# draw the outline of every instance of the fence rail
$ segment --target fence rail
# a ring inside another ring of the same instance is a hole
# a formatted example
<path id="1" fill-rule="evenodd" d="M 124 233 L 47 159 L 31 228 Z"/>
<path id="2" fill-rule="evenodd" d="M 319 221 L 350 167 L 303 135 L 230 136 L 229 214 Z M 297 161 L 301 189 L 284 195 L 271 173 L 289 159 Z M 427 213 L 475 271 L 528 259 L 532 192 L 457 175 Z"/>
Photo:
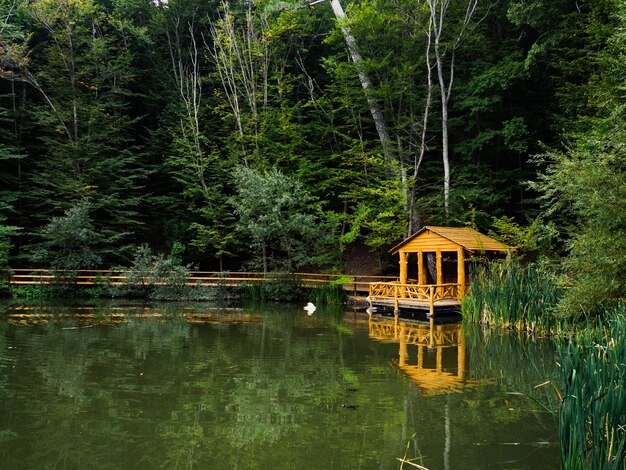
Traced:
<path id="1" fill-rule="evenodd" d="M 397 281 L 398 277 L 339 274 L 326 274 L 299 272 L 288 273 L 236 272 L 202 271 L 189 271 L 184 284 L 190 286 L 207 287 L 226 286 L 230 287 L 272 280 L 285 280 L 291 278 L 296 279 L 303 288 L 313 288 L 343 279 L 347 282 L 341 282 L 343 289 L 354 294 L 367 293 L 371 282 L 382 282 Z M 42 285 L 57 284 L 68 284 L 80 286 L 95 286 L 104 284 L 115 285 L 124 285 L 133 282 L 140 284 L 166 284 L 168 280 L 168 272 L 158 276 L 152 273 L 148 274 L 130 270 L 110 270 L 98 269 L 71 271 L 60 271 L 52 272 L 46 269 L 40 269 L 16 268 L 11 270 L 6 279 L 10 286 Z"/>

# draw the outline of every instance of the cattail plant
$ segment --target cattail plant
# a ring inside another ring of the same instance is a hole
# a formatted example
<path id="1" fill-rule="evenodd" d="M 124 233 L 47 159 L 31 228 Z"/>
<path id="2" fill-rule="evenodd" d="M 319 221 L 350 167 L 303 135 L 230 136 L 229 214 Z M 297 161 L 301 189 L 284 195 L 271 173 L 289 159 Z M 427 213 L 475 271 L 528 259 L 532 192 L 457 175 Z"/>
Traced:
<path id="1" fill-rule="evenodd" d="M 594 326 L 590 326 L 578 334 L 576 340 L 571 342 L 560 341 L 557 345 L 558 357 L 565 385 L 562 395 L 559 417 L 559 433 L 561 448 L 561 468 L 566 469 L 606 469 L 623 470 L 626 466 L 626 303 L 622 303 L 612 312 L 607 314 L 609 319 Z"/>
<path id="2" fill-rule="evenodd" d="M 474 323 L 485 323 L 506 328 L 549 333 L 554 326 L 554 318 L 552 312 L 560 297 L 560 290 L 557 286 L 555 276 L 548 271 L 535 267 L 523 267 L 513 261 L 504 263 L 495 263 L 473 269 L 471 280 L 470 294 L 464 299 L 462 310 L 465 320 Z"/>

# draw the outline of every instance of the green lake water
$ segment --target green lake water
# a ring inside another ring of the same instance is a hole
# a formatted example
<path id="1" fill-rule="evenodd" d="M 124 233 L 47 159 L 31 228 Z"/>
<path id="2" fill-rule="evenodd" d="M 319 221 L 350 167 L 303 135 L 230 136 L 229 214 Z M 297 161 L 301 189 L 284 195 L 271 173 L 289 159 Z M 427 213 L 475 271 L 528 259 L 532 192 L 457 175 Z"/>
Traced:
<path id="1" fill-rule="evenodd" d="M 464 326 L 446 325 L 430 336 L 429 325 L 395 324 L 392 319 L 370 321 L 365 313 L 320 309 L 310 316 L 299 306 L 274 305 L 229 309 L 203 304 L 106 305 L 95 307 L 19 307 L 0 304 L 0 469 L 87 468 L 134 469 L 398 469 L 403 455 L 428 469 L 535 469 L 558 468 L 558 453 L 554 392 L 550 386 L 534 387 L 556 376 L 555 356 L 551 341 L 526 338 Z M 429 343 L 417 347 L 419 335 Z"/>

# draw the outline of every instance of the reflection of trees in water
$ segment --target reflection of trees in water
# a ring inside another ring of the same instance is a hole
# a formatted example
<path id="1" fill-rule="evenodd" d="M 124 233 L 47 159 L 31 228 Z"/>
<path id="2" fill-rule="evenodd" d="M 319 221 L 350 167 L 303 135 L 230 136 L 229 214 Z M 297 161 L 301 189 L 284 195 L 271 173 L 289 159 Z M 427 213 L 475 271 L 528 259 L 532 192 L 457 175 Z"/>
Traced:
<path id="1" fill-rule="evenodd" d="M 123 344 L 129 343 L 134 350 L 135 359 L 146 359 L 150 351 L 167 351 L 174 356 L 179 355 L 185 347 L 187 347 L 192 339 L 192 331 L 190 326 L 184 318 L 179 317 L 168 320 L 164 320 L 156 318 L 141 318 L 133 319 L 131 316 L 126 322 L 113 329 L 110 336 L 118 342 Z"/>
<path id="2" fill-rule="evenodd" d="M 6 392 L 6 385 L 8 381 L 8 370 L 10 366 L 10 360 L 8 352 L 9 350 L 9 344 L 6 337 L 7 327 L 6 323 L 0 321 L 0 399 L 4 396 Z M 2 314 L 0 306 L 0 315 Z"/>
<path id="3" fill-rule="evenodd" d="M 206 324 L 190 324 L 173 311 L 169 319 L 127 315 L 120 324 L 82 328 L 76 322 L 20 327 L 0 323 L 0 340 L 20 345 L 15 369 L 0 369 L 10 384 L 32 383 L 31 389 L 21 386 L 12 403 L 19 403 L 19 414 L 0 413 L 0 468 L 41 467 L 41 462 L 57 462 L 58 467 L 134 465 L 153 468 L 209 468 L 238 466 L 242 468 L 322 468 L 331 462 L 337 468 L 370 467 L 397 468 L 394 458 L 401 455 L 415 431 L 410 457 L 422 451 L 428 458 L 422 463 L 429 468 L 442 468 L 444 443 L 450 442 L 449 466 L 453 469 L 458 455 L 481 456 L 475 444 L 476 427 L 495 441 L 502 440 L 502 430 L 494 422 L 514 427 L 529 417 L 520 413 L 520 398 L 503 395 L 502 390 L 526 390 L 548 378 L 536 381 L 543 374 L 528 361 L 554 363 L 551 347 L 514 342 L 519 340 L 490 336 L 484 340 L 470 331 L 466 332 L 471 377 L 495 379 L 495 383 L 458 395 L 426 397 L 411 382 L 403 380 L 387 362 L 398 354 L 398 344 L 373 344 L 368 338 L 367 323 L 320 314 L 308 319 L 301 311 L 285 309 L 266 313 L 256 311 L 234 312 L 217 316 L 197 310 L 197 321 L 205 314 Z M 19 454 L 2 444 L 2 430 L 18 433 L 7 437 L 20 442 Z M 356 404 L 357 410 L 344 409 L 343 404 Z"/>
<path id="4" fill-rule="evenodd" d="M 295 435 L 301 435 L 306 439 L 319 439 L 320 428 L 324 427 L 318 416 L 312 422 L 311 411 L 321 410 L 327 414 L 329 409 L 341 406 L 338 402 L 345 393 L 345 387 L 354 387 L 357 373 L 342 365 L 342 335 L 321 326 L 309 332 L 297 323 L 297 316 L 290 314 L 269 314 L 263 316 L 261 325 L 239 327 L 237 335 L 216 339 L 217 347 L 211 351 L 211 358 L 217 358 L 212 367 L 196 372 L 181 389 L 175 411 L 171 413 L 170 420 L 161 430 L 161 436 L 167 441 L 168 457 L 163 464 L 164 469 L 176 466 L 208 465 L 213 460 L 249 468 L 261 468 L 263 451 L 285 439 L 292 442 Z M 282 450 L 283 459 L 294 458 L 293 453 Z M 336 415 L 330 413 L 333 423 L 327 425 L 335 426 Z"/>
<path id="5" fill-rule="evenodd" d="M 528 400 L 528 406 L 539 407 L 538 403 L 531 404 L 534 399 L 550 410 L 558 410 L 557 397 L 552 387 L 535 387 L 549 381 L 559 386 L 561 380 L 556 365 L 556 355 L 553 342 L 548 339 L 536 339 L 527 335 L 511 334 L 489 329 L 483 332 L 479 325 L 465 325 L 466 344 L 472 362 L 471 367 L 471 373 L 474 377 L 494 379 L 498 388 L 521 395 L 510 395 L 506 398 L 512 400 Z M 512 414 L 508 412 L 503 420 L 510 420 Z"/>
<path id="6" fill-rule="evenodd" d="M 113 328 L 96 326 L 88 328 L 77 327 L 75 321 L 66 320 L 53 324 L 13 328 L 14 342 L 22 348 L 19 367 L 11 371 L 10 381 L 15 382 L 30 381 L 36 393 L 30 393 L 26 387 L 19 396 L 12 397 L 20 405 L 20 415 L 15 417 L 6 416 L 7 422 L 0 418 L 0 442 L 4 427 L 12 432 L 9 436 L 21 440 L 21 446 L 28 446 L 31 441 L 30 450 L 21 454 L 14 462 L 10 453 L 0 457 L 0 468 L 38 468 L 42 462 L 55 462 L 58 467 L 81 468 L 85 465 L 90 466 L 115 467 L 107 462 L 117 462 L 116 454 L 125 455 L 132 441 L 129 428 L 142 428 L 142 400 L 151 393 L 151 384 L 139 390 L 136 369 L 143 365 L 153 351 L 167 351 L 167 355 L 174 359 L 192 338 L 189 325 L 184 321 L 165 322 L 152 318 L 128 318 L 124 323 Z M 6 323 L 0 323 L 0 346 L 5 337 L 1 330 L 8 328 Z M 157 381 L 155 395 L 164 389 Z M 0 365 L 3 352 L 5 348 L 0 348 Z M 4 375 L 0 366 L 0 378 Z"/>
<path id="7" fill-rule="evenodd" d="M 23 451 L 18 454 L 8 453 L 0 461 L 0 468 L 38 468 L 46 461 L 58 467 L 78 468 L 87 462 L 106 462 L 108 451 L 101 443 L 106 441 L 115 445 L 122 444 L 126 436 L 117 422 L 102 420 L 88 412 L 90 407 L 110 400 L 106 400 L 106 392 L 95 390 L 94 384 L 89 384 L 88 371 L 95 364 L 107 356 L 106 352 L 98 349 L 97 344 L 101 337 L 101 332 L 94 330 L 62 330 L 57 326 L 14 328 L 15 344 L 24 350 L 11 377 L 12 382 L 24 382 L 32 384 L 32 388 L 20 388 L 17 396 L 12 397 L 15 403 L 19 403 L 19 414 L 8 417 L 8 424 L 15 433 L 22 449 L 26 447 L 29 451 Z"/>
<path id="8" fill-rule="evenodd" d="M 87 370 L 93 363 L 99 351 L 92 351 L 92 346 L 98 341 L 100 334 L 94 330 L 82 332 L 78 335 L 75 331 L 67 330 L 61 330 L 54 328 L 47 328 L 44 334 L 29 337 L 27 342 L 33 362 L 38 361 L 37 370 L 45 381 L 50 391 L 66 397 L 75 398 L 77 403 L 81 403 L 85 398 L 85 375 Z"/>
<path id="9" fill-rule="evenodd" d="M 7 340 L 7 323 L 0 321 L 0 405 L 8 394 L 8 384 L 9 382 L 8 371 L 10 367 L 11 359 L 8 354 L 9 350 L 9 344 Z M 17 434 L 5 425 L 2 424 L 0 419 L 0 446 L 4 443 L 9 442 L 17 437 Z M 3 312 L 3 308 L 0 304 L 0 316 Z M 4 411 L 1 406 L 0 407 L 0 415 Z"/>

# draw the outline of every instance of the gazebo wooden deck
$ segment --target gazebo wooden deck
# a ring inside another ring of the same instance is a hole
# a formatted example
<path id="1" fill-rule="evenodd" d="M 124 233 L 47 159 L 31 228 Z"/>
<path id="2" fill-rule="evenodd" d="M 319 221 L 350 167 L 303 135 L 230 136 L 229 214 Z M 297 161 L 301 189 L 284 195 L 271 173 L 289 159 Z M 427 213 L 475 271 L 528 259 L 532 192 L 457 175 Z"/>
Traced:
<path id="1" fill-rule="evenodd" d="M 437 309 L 455 307 L 459 305 L 467 289 L 467 258 L 480 253 L 491 258 L 508 254 L 512 248 L 473 229 L 431 226 L 426 226 L 390 250 L 394 255 L 399 254 L 400 275 L 399 282 L 378 282 L 370 283 L 369 296 L 370 310 L 374 307 L 393 307 L 394 314 L 398 315 L 401 309 L 418 310 L 426 310 L 430 316 L 434 315 Z"/>

